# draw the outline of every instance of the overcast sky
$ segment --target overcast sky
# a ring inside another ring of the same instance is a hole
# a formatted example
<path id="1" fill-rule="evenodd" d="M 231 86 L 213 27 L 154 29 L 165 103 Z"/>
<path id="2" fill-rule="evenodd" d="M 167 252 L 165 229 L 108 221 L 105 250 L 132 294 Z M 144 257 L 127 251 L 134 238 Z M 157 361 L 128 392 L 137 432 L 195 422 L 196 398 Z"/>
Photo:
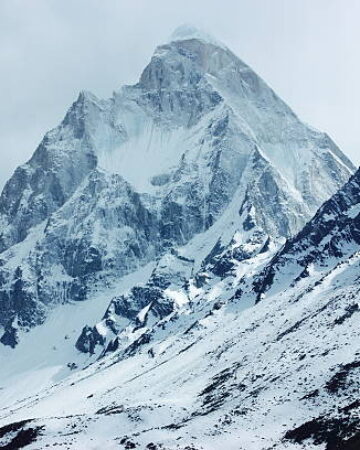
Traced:
<path id="1" fill-rule="evenodd" d="M 30 157 L 45 132 L 58 124 L 81 89 L 89 90 L 102 97 L 107 97 L 122 85 L 136 82 L 156 46 L 164 41 L 179 24 L 190 23 L 206 30 L 222 41 L 264 78 L 304 121 L 329 133 L 342 149 L 356 164 L 360 164 L 359 106 L 360 102 L 360 59 L 358 47 L 360 40 L 360 0 L 104 0 L 0 0 L 0 188 L 16 166 Z"/>

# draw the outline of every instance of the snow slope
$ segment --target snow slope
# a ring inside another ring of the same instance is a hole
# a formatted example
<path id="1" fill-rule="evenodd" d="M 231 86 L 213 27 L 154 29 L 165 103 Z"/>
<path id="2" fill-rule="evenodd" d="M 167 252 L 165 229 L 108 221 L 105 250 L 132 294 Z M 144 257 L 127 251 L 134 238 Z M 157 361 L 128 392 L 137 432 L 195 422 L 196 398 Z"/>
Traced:
<path id="1" fill-rule="evenodd" d="M 207 285 L 218 287 L 216 295 L 192 299 L 191 311 L 180 301 L 178 315 L 167 317 L 157 323 L 142 325 L 142 332 L 150 334 L 150 338 L 108 354 L 83 370 L 75 371 L 52 386 L 41 390 L 28 390 L 29 397 L 20 401 L 6 398 L 6 388 L 2 394 L 1 421 L 6 423 L 35 418 L 21 429 L 40 427 L 37 439 L 29 448 L 42 448 L 56 444 L 75 449 L 94 448 L 216 449 L 222 446 L 231 449 L 266 449 L 329 448 L 355 449 L 359 441 L 359 377 L 360 363 L 358 325 L 360 290 L 359 284 L 360 243 L 353 239 L 351 251 L 334 266 L 333 255 L 322 255 L 319 270 L 285 288 L 281 279 L 293 266 L 292 249 L 279 251 L 284 263 L 278 266 L 274 283 L 282 286 L 281 291 L 268 290 L 265 297 L 255 305 L 256 293 L 244 290 L 242 294 L 228 297 L 227 289 L 230 279 L 240 286 L 238 266 L 226 276 L 217 277 L 208 269 Z M 293 239 L 305 249 L 309 236 L 316 234 L 318 223 L 327 218 L 329 205 L 346 198 L 347 207 L 336 214 L 342 215 L 346 209 L 350 226 L 358 227 L 358 215 L 353 214 L 358 204 L 358 198 L 348 196 L 349 188 L 354 195 L 360 191 L 359 172 L 345 188 L 319 211 L 315 219 L 306 226 L 308 233 Z M 257 271 L 263 272 L 262 266 L 271 267 L 279 256 L 270 260 L 263 255 Z M 330 227 L 323 237 L 323 241 L 342 233 Z M 350 241 L 342 239 L 337 244 L 348 250 Z M 250 295 L 254 306 L 242 304 Z M 320 280 L 317 272 L 323 271 Z"/>

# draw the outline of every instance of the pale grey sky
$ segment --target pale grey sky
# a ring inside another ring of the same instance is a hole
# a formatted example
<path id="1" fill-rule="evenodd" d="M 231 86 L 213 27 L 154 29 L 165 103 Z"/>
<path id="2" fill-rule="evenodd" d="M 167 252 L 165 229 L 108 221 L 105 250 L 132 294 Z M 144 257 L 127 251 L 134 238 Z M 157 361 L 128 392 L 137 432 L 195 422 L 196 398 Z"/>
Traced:
<path id="1" fill-rule="evenodd" d="M 89 90 L 102 97 L 107 97 L 122 85 L 136 82 L 156 46 L 165 40 L 179 24 L 191 23 L 204 29 L 222 41 L 264 78 L 304 121 L 329 133 L 342 149 L 356 164 L 360 164 L 359 110 L 360 100 L 360 58 L 358 48 L 360 40 L 360 0 L 103 0 L 0 0 L 0 188 L 16 166 L 30 157 L 45 132 L 58 124 L 81 89 Z"/>

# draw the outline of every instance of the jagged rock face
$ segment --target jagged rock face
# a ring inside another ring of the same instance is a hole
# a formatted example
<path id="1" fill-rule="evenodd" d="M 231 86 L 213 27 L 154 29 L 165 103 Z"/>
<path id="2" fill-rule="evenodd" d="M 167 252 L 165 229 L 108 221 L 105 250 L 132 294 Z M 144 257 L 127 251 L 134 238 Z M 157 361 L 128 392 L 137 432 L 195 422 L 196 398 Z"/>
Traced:
<path id="1" fill-rule="evenodd" d="M 0 199 L 0 211 L 2 228 L 0 238 L 0 247 L 2 251 L 23 240 L 27 235 L 31 227 L 39 224 L 65 203 L 83 179 L 96 165 L 96 158 L 91 149 L 80 143 L 78 147 L 75 142 L 68 142 L 64 145 L 65 149 L 61 149 L 54 145 L 54 132 L 49 132 L 45 137 L 29 162 L 17 169 L 12 177 L 5 186 Z"/>
<path id="2" fill-rule="evenodd" d="M 281 284 L 282 289 L 286 286 L 290 286 L 306 279 L 312 280 L 316 276 L 320 281 L 338 265 L 344 263 L 360 249 L 360 170 L 329 200 L 320 208 L 312 220 L 294 237 L 287 242 L 284 247 L 274 258 L 272 263 L 255 282 L 255 288 L 260 298 L 274 285 Z M 282 273 L 284 266 L 288 268 L 285 277 Z M 282 285 L 277 279 L 282 279 Z"/>
<path id="3" fill-rule="evenodd" d="M 223 45 L 191 35 L 183 39 L 176 39 L 159 47 L 136 85 L 124 87 L 107 100 L 100 100 L 90 93 L 82 92 L 59 126 L 47 134 L 29 162 L 17 169 L 0 197 L 1 248 L 0 324 L 10 330 L 14 321 L 21 327 L 29 327 L 42 322 L 50 305 L 89 298 L 93 292 L 175 247 L 185 245 L 195 237 L 214 226 L 225 213 L 233 217 L 234 228 L 246 235 L 259 228 L 265 235 L 289 237 L 300 229 L 320 205 L 348 179 L 354 167 L 327 136 L 305 126 L 295 115 L 255 73 Z M 21 289 L 13 290 L 18 268 L 21 272 Z"/>
<path id="4" fill-rule="evenodd" d="M 342 247 L 352 243 L 356 245 L 360 245 L 360 173 L 359 169 L 344 186 L 328 201 L 321 207 L 313 219 L 303 228 L 299 234 L 290 241 L 285 251 L 294 252 L 312 247 L 317 249 L 317 254 L 313 254 L 311 258 L 320 257 L 326 258 L 330 256 L 341 257 L 346 250 L 341 251 Z M 324 241 L 325 236 L 327 238 L 325 243 Z"/>
<path id="5" fill-rule="evenodd" d="M 22 261 L 23 269 L 17 268 L 14 275 L 12 271 L 13 259 L 17 259 L 17 251 L 21 251 L 21 244 L 3 253 L 1 272 L 3 279 L 1 294 L 3 309 L 3 324 L 8 323 L 11 318 L 17 316 L 19 324 L 23 326 L 31 326 L 42 320 L 44 305 L 63 302 L 70 298 L 74 300 L 82 300 L 86 298 L 87 292 L 99 278 L 111 275 L 118 277 L 136 268 L 141 260 L 151 260 L 158 254 L 161 243 L 159 239 L 159 220 L 147 210 L 142 203 L 139 195 L 118 175 L 108 175 L 95 171 L 90 174 L 81 190 L 80 195 L 75 195 L 61 208 L 49 218 L 45 225 L 41 225 L 37 232 L 28 236 L 23 245 L 29 245 L 29 253 Z"/>
<path id="6" fill-rule="evenodd" d="M 76 343 L 77 349 L 85 353 L 95 353 L 96 344 L 104 348 L 100 353 L 105 354 L 111 351 L 118 350 L 120 346 L 126 349 L 131 345 L 135 349 L 137 341 L 133 342 L 133 337 L 138 330 L 144 330 L 172 316 L 176 317 L 178 311 L 192 301 L 189 289 L 189 280 L 193 272 L 195 261 L 182 256 L 173 251 L 161 257 L 145 285 L 135 285 L 128 293 L 112 298 L 101 321 L 94 326 L 86 325 L 83 329 Z M 97 339 L 100 334 L 102 340 Z M 178 290 L 179 294 L 174 296 Z M 95 345 L 91 346 L 94 341 Z"/>
<path id="7" fill-rule="evenodd" d="M 158 48 L 150 63 L 145 69 L 141 76 L 138 86 L 140 93 L 139 101 L 155 116 L 157 122 L 168 124 L 175 121 L 177 125 L 190 127 L 197 123 L 207 113 L 223 102 L 222 98 L 204 76 L 210 68 L 206 67 L 211 59 L 210 56 L 214 49 L 195 40 L 181 43 L 173 43 Z"/>

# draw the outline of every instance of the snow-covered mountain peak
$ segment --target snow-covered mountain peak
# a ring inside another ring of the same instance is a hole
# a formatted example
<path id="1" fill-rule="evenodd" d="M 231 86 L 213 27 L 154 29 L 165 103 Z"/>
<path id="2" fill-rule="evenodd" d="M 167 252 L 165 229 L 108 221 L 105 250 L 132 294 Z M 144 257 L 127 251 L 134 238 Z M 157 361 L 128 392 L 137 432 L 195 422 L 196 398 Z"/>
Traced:
<path id="1" fill-rule="evenodd" d="M 91 92 L 92 91 L 85 90 L 81 90 L 76 101 L 76 103 L 87 102 L 85 101 L 94 102 L 98 102 L 99 100 L 96 95 Z"/>
<path id="2" fill-rule="evenodd" d="M 191 24 L 183 24 L 175 29 L 173 33 L 169 36 L 168 42 L 182 41 L 186 40 L 195 39 L 217 46 L 225 48 L 227 47 L 219 41 L 210 34 L 203 30 Z"/>
<path id="3" fill-rule="evenodd" d="M 206 448 L 284 449 L 278 445 L 310 417 L 319 417 L 320 425 L 340 407 L 354 412 L 358 405 L 343 394 L 343 387 L 359 379 L 358 342 L 360 234 L 360 171 L 346 184 L 355 168 L 326 134 L 306 126 L 255 72 L 228 49 L 192 27 L 181 27 L 169 43 L 158 47 L 136 85 L 122 88 L 105 101 L 83 90 L 58 126 L 46 134 L 30 160 L 17 169 L 0 196 L 0 422 L 0 448 L 18 448 L 17 442 L 29 434 L 37 449 L 57 445 L 75 448 L 134 448 L 184 450 Z M 197 438 L 197 446 L 189 442 L 190 435 Z"/>
<path id="4" fill-rule="evenodd" d="M 0 276 L 4 281 L 0 295 L 5 305 L 0 325 L 9 328 L 13 322 L 28 327 L 39 321 L 28 320 L 38 311 L 42 321 L 50 304 L 89 298 L 95 279 L 103 284 L 122 276 L 174 248 L 185 245 L 208 230 L 214 234 L 218 228 L 211 228 L 221 219 L 224 229 L 243 234 L 244 242 L 249 239 L 263 244 L 267 236 L 289 237 L 300 229 L 322 203 L 327 199 L 350 177 L 353 167 L 327 135 L 308 128 L 254 71 L 228 49 L 210 44 L 207 40 L 195 38 L 175 40 L 158 48 L 135 86 L 126 86 L 106 101 L 84 90 L 69 109 L 60 125 L 46 135 L 29 162 L 20 167 L 5 187 L 0 200 L 0 249 L 11 250 L 6 256 L 10 269 L 0 266 Z M 178 37 L 193 36 L 195 31 L 187 29 L 177 33 Z M 21 285 L 23 303 L 19 302 L 17 285 Z M 212 251 L 206 242 L 204 253 Z M 36 234 L 33 228 L 39 225 L 41 230 Z M 26 238 L 37 235 L 35 241 Z M 16 264 L 23 268 L 16 271 Z"/>

